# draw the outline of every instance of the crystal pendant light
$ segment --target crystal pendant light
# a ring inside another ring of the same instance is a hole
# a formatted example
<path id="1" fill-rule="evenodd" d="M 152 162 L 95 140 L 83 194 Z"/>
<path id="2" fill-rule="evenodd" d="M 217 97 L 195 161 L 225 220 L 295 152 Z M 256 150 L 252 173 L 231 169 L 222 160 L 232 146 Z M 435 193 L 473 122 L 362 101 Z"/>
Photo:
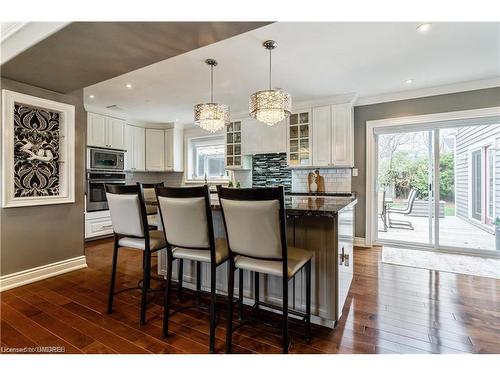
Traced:
<path id="1" fill-rule="evenodd" d="M 210 66 L 211 71 L 210 88 L 211 92 L 210 103 L 201 103 L 194 106 L 194 122 L 202 128 L 212 133 L 222 129 L 229 123 L 229 109 L 227 105 L 214 103 L 213 96 L 213 68 L 217 65 L 217 61 L 213 59 L 208 59 L 204 62 Z"/>
<path id="2" fill-rule="evenodd" d="M 249 103 L 249 115 L 270 126 L 272 126 L 290 115 L 291 107 L 291 95 L 282 89 L 272 89 L 272 77 L 271 62 L 272 64 L 271 53 L 277 46 L 277 41 L 269 40 L 263 43 L 264 48 L 269 49 L 269 89 L 256 92 L 251 95 Z"/>

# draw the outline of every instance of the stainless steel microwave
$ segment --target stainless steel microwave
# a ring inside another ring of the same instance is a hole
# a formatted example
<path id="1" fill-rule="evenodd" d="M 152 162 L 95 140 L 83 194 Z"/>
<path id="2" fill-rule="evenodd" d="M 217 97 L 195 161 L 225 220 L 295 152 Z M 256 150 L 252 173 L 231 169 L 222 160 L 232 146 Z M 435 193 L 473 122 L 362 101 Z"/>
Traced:
<path id="1" fill-rule="evenodd" d="M 124 151 L 107 149 L 96 148 L 92 147 L 87 147 L 87 169 L 94 170 L 101 170 L 124 171 Z"/>

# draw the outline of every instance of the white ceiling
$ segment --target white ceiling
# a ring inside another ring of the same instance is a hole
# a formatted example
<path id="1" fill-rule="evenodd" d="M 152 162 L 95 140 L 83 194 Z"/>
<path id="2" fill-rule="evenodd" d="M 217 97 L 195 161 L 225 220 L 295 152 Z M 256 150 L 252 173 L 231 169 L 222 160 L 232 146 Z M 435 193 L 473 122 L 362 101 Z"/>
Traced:
<path id="1" fill-rule="evenodd" d="M 192 109 L 194 104 L 209 101 L 209 69 L 204 63 L 205 58 L 216 58 L 220 64 L 215 68 L 215 100 L 229 105 L 232 113 L 242 113 L 248 110 L 248 97 L 252 92 L 267 88 L 268 80 L 268 54 L 260 44 L 267 39 L 275 39 L 279 46 L 273 53 L 273 86 L 283 88 L 290 92 L 295 103 L 354 92 L 361 97 L 491 78 L 500 76 L 500 23 L 434 23 L 426 34 L 416 32 L 417 23 L 301 23 L 279 22 L 257 29 L 160 62 L 86 88 L 84 101 L 89 109 L 102 109 L 110 105 L 117 105 L 125 118 L 148 122 L 192 122 Z M 414 80 L 411 86 L 404 82 L 408 79 Z M 125 87 L 126 83 L 132 84 L 132 90 Z"/>

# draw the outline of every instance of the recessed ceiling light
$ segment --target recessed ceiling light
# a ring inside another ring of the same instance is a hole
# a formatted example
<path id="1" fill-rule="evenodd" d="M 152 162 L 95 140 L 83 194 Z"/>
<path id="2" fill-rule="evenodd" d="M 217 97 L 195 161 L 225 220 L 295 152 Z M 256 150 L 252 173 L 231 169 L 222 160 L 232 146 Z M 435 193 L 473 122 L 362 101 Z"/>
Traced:
<path id="1" fill-rule="evenodd" d="M 94 99 L 96 97 L 93 95 L 89 95 L 89 96 L 90 99 Z"/>
<path id="2" fill-rule="evenodd" d="M 420 33 L 425 33 L 430 30 L 431 26 L 431 23 L 423 23 L 419 25 L 416 30 Z"/>
<path id="3" fill-rule="evenodd" d="M 131 89 L 132 87 L 133 86 L 129 83 L 127 83 L 126 86 L 126 88 Z"/>
<path id="4" fill-rule="evenodd" d="M 408 79 L 404 82 L 407 84 L 412 84 L 413 83 L 413 79 Z"/>

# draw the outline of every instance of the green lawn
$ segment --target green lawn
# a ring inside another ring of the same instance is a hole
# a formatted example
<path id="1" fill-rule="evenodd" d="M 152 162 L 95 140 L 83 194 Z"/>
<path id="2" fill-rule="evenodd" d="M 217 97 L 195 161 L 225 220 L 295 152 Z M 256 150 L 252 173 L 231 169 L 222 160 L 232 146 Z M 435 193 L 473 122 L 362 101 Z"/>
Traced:
<path id="1" fill-rule="evenodd" d="M 455 216 L 455 206 L 453 202 L 446 202 L 445 205 L 445 216 Z"/>

